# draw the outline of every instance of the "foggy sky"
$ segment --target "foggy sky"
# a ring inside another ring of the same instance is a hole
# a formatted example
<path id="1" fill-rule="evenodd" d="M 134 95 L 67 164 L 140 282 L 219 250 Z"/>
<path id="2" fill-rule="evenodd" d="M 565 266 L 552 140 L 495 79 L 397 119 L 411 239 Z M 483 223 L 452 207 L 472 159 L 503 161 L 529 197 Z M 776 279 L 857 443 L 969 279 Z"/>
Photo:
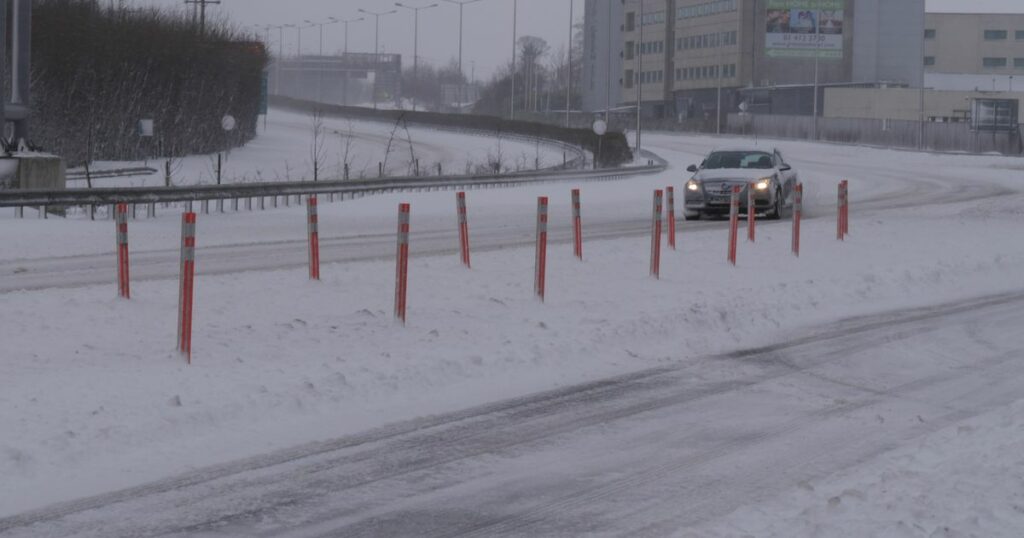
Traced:
<path id="1" fill-rule="evenodd" d="M 380 18 L 380 51 L 402 53 L 404 65 L 412 66 L 413 46 L 413 12 L 396 6 L 392 0 L 222 0 L 221 5 L 209 7 L 210 16 L 226 16 L 241 26 L 297 24 L 307 20 L 320 22 L 332 17 L 347 19 L 367 17 L 365 21 L 350 24 L 349 50 L 355 52 L 372 52 L 374 47 L 374 18 L 358 13 L 359 8 L 380 12 L 395 9 L 399 12 Z M 466 75 L 471 76 L 475 64 L 475 78 L 485 80 L 493 74 L 496 66 L 507 64 L 511 60 L 513 0 L 482 0 L 465 6 L 463 64 Z M 407 0 L 406 5 L 420 6 L 438 3 L 437 7 L 420 11 L 419 55 L 421 62 L 444 64 L 458 55 L 458 6 L 443 0 Z M 574 19 L 582 22 L 583 0 L 519 0 L 518 35 L 537 35 L 549 42 L 553 55 L 568 43 L 569 2 L 574 1 Z M 1024 0 L 926 0 L 929 12 L 1024 12 Z M 343 32 L 341 24 L 324 27 L 324 50 L 328 53 L 340 52 L 343 47 Z M 307 54 L 319 52 L 319 28 L 313 27 L 302 31 L 302 49 Z M 127 0 L 134 5 L 154 5 L 177 9 L 184 5 L 182 0 Z M 285 29 L 283 42 L 285 54 L 294 54 L 297 44 L 296 29 Z M 273 30 L 270 37 L 273 52 L 277 54 L 279 31 Z"/>

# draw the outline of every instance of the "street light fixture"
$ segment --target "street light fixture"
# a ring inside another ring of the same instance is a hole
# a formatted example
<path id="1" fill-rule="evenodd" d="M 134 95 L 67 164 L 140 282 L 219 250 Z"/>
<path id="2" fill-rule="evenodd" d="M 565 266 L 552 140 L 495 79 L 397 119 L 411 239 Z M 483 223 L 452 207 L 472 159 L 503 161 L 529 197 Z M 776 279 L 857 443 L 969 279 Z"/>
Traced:
<path id="1" fill-rule="evenodd" d="M 479 0 L 444 0 L 450 3 L 457 4 L 459 7 L 459 53 L 458 60 L 460 76 L 460 83 L 459 100 L 461 105 L 465 100 L 464 90 L 465 86 L 462 81 L 465 80 L 463 68 L 463 9 L 465 5 L 481 1 Z"/>
<path id="2" fill-rule="evenodd" d="M 420 7 L 406 5 L 400 2 L 396 2 L 396 6 L 408 9 L 414 11 L 414 72 L 413 77 L 414 83 L 419 83 L 418 74 L 418 21 L 419 11 L 436 7 L 439 5 L 436 3 Z M 412 92 L 413 111 L 416 112 L 416 91 Z"/>

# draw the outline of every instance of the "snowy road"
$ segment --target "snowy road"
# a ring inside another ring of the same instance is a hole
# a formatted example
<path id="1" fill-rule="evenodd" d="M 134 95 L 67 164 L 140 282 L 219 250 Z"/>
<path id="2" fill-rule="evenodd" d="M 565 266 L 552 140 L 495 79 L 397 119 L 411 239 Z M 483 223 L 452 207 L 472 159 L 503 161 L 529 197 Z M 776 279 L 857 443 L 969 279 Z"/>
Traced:
<path id="1" fill-rule="evenodd" d="M 145 485 L 0 520 L 0 535 L 7 537 L 266 536 L 538 536 L 542 535 L 661 536 L 707 522 L 739 507 L 768 499 L 797 485 L 858 464 L 930 432 L 1024 398 L 1021 327 L 1024 323 L 1024 293 L 856 318 L 822 327 L 779 345 L 703 358 L 445 415 L 422 418 L 355 435 L 189 473 Z"/>

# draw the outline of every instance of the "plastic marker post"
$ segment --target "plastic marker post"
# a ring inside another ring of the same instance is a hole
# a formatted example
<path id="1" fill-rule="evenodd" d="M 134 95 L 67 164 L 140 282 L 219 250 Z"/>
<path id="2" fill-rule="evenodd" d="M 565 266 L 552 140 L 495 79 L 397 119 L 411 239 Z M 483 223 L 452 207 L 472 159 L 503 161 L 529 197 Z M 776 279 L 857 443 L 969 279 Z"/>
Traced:
<path id="1" fill-rule="evenodd" d="M 799 257 L 800 253 L 800 240 L 801 228 L 802 210 L 803 188 L 802 184 L 795 185 L 793 209 L 792 240 L 792 251 L 795 256 Z"/>
<path id="2" fill-rule="evenodd" d="M 119 296 L 129 300 L 130 297 L 130 284 L 128 236 L 128 205 L 125 203 L 117 203 L 115 209 L 116 237 L 118 269 L 118 290 Z"/>
<path id="3" fill-rule="evenodd" d="M 548 227 L 548 197 L 538 197 L 537 214 L 536 246 L 535 267 L 535 292 L 541 301 L 544 301 L 545 296 L 546 274 L 546 258 Z"/>
<path id="4" fill-rule="evenodd" d="M 308 220 L 308 234 L 309 274 L 311 280 L 320 280 L 320 255 L 318 233 L 318 204 L 316 195 L 310 195 L 308 198 L 307 208 Z"/>
<path id="5" fill-rule="evenodd" d="M 660 278 L 660 258 L 662 227 L 663 190 L 655 190 L 653 197 L 652 217 L 651 240 L 650 275 L 657 279 Z"/>
<path id="6" fill-rule="evenodd" d="M 849 234 L 849 191 L 848 187 L 849 183 L 847 179 L 842 181 L 843 195 L 843 233 L 844 237 Z"/>
<path id="7" fill-rule="evenodd" d="M 572 189 L 572 208 L 573 230 L 574 256 L 578 259 L 582 260 L 582 234 L 581 211 L 580 189 Z"/>
<path id="8" fill-rule="evenodd" d="M 196 213 L 188 212 L 182 215 L 182 231 L 179 300 L 178 333 L 178 350 L 186 356 L 187 361 L 191 365 L 193 298 L 194 286 Z"/>
<path id="9" fill-rule="evenodd" d="M 466 197 L 465 192 L 461 191 L 456 193 L 457 215 L 459 231 L 461 260 L 462 264 L 469 268 L 471 268 L 469 235 L 468 226 L 468 217 Z"/>
<path id="10" fill-rule="evenodd" d="M 730 213 L 729 247 L 728 250 L 728 261 L 735 266 L 737 258 L 737 245 L 739 221 L 739 211 L 741 187 L 734 186 L 731 194 Z"/>
<path id="11" fill-rule="evenodd" d="M 396 263 L 395 308 L 395 317 L 404 325 L 406 321 L 407 291 L 409 251 L 410 211 L 410 204 L 406 203 L 399 204 L 398 221 Z"/>
<path id="12" fill-rule="evenodd" d="M 756 206 L 754 192 L 755 192 L 756 184 L 752 183 L 747 186 L 747 220 L 748 242 L 756 242 Z"/>
<path id="13" fill-rule="evenodd" d="M 675 215 L 674 192 L 674 187 L 668 186 L 666 189 L 666 201 L 668 236 L 668 246 L 675 251 L 676 248 L 676 222 Z"/>
<path id="14" fill-rule="evenodd" d="M 847 211 L 847 194 L 848 184 L 847 180 L 842 180 L 839 184 L 838 188 L 837 209 L 837 240 L 841 241 L 845 240 L 845 236 L 848 232 L 846 221 Z"/>

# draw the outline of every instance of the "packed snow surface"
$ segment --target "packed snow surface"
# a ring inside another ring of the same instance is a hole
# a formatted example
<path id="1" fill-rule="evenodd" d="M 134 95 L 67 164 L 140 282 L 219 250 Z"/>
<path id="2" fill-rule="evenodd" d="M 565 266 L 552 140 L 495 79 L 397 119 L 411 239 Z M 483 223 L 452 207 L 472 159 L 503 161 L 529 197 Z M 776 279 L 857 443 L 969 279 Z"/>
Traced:
<path id="1" fill-rule="evenodd" d="M 1022 161 L 994 156 L 937 155 L 822 144 L 760 140 L 758 145 L 779 147 L 808 188 L 801 257 L 790 255 L 790 223 L 759 223 L 757 243 L 741 242 L 738 267 L 726 265 L 726 222 L 679 222 L 678 250 L 664 250 L 660 281 L 648 277 L 651 191 L 674 184 L 680 207 L 686 167 L 714 146 L 749 144 L 753 141 L 650 133 L 644 142 L 673 165 L 665 175 L 608 182 L 559 183 L 468 192 L 471 241 L 476 247 L 471 271 L 459 266 L 453 192 L 424 192 L 381 195 L 319 206 L 321 241 L 340 245 L 313 283 L 305 270 L 305 207 L 199 216 L 194 354 L 191 367 L 174 351 L 178 286 L 174 277 L 180 208 L 162 209 L 158 218 L 130 222 L 132 252 L 152 260 L 151 277 L 134 282 L 131 301 L 116 299 L 113 224 L 108 220 L 15 219 L 9 210 L 0 221 L 0 274 L 5 275 L 0 313 L 3 347 L 0 376 L 0 517 L 185 471 L 360 431 L 390 422 L 448 412 L 492 401 L 661 366 L 693 365 L 698 377 L 724 375 L 733 365 L 706 359 L 710 355 L 787 340 L 848 317 L 1024 291 Z M 738 510 L 681 530 L 682 536 L 1017 536 L 1024 527 L 1020 404 L 1002 402 L 943 428 L 878 450 L 877 457 L 842 468 L 825 468 L 799 485 L 780 484 Z M 412 248 L 408 326 L 392 319 L 396 205 L 412 203 Z M 551 195 L 551 237 L 546 301 L 533 298 L 533 229 L 538 195 Z M 902 359 L 926 369 L 937 350 L 919 346 L 863 363 L 865 379 L 899 375 Z M 583 189 L 584 262 L 571 257 L 569 189 Z M 843 243 L 835 239 L 835 185 L 850 180 L 852 235 Z M 446 133 L 445 151 L 486 151 L 492 140 Z M 1011 330 L 989 346 L 1020 357 L 1024 336 Z M 791 386 L 798 398 L 811 398 L 798 383 Z M 95 280 L 107 270 L 109 283 Z"/>

